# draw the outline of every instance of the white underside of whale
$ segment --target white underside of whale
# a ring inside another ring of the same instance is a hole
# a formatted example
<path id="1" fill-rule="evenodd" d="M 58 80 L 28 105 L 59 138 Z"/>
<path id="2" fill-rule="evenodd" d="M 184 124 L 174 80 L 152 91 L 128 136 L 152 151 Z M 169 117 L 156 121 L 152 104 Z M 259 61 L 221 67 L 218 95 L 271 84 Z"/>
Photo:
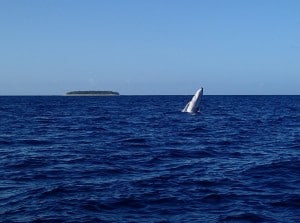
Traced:
<path id="1" fill-rule="evenodd" d="M 203 93 L 203 88 L 201 88 L 198 90 L 197 91 L 193 97 L 191 101 L 190 100 L 182 111 L 183 112 L 194 113 L 199 112 L 199 106 Z"/>

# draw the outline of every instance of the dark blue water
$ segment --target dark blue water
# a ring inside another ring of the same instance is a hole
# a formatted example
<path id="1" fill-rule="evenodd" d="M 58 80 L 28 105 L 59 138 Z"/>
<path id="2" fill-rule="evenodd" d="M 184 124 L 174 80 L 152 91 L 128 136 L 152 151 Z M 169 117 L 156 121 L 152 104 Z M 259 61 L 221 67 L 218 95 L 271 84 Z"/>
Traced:
<path id="1" fill-rule="evenodd" d="M 204 96 L 201 105 L 201 113 L 194 115 L 180 112 L 191 96 L 122 96 L 118 97 L 0 97 L 0 222 L 283 222 L 300 222 L 300 96 Z"/>

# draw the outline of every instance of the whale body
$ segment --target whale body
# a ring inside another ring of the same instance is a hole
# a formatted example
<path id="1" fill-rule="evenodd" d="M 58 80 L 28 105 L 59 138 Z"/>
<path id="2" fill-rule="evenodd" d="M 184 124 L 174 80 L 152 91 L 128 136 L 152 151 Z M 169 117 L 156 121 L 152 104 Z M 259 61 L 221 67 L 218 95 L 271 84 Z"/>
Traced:
<path id="1" fill-rule="evenodd" d="M 182 112 L 195 113 L 199 111 L 199 106 L 203 93 L 203 88 L 199 88 L 201 89 L 197 90 L 195 94 L 191 100 L 192 101 L 189 101 L 185 107 L 182 111 Z"/>

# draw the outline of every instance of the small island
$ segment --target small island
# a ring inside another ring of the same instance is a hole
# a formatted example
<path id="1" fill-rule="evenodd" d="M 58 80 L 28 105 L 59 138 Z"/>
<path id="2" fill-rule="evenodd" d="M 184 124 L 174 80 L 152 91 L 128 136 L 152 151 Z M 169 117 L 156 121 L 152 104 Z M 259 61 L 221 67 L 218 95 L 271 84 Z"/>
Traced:
<path id="1" fill-rule="evenodd" d="M 70 91 L 72 92 L 67 92 L 66 95 L 69 96 L 119 96 L 119 93 L 118 92 L 110 91 Z"/>

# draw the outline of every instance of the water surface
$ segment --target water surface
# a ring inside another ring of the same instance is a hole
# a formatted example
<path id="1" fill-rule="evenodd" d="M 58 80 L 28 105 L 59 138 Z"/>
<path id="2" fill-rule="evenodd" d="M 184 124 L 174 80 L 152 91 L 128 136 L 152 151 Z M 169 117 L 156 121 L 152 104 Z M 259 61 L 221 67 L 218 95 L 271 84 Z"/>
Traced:
<path id="1" fill-rule="evenodd" d="M 204 95 L 200 113 L 195 115 L 180 112 L 192 96 L 131 96 L 107 97 L 0 97 L 0 222 L 283 222 L 299 222 L 300 194 L 300 96 L 208 96 Z"/>

